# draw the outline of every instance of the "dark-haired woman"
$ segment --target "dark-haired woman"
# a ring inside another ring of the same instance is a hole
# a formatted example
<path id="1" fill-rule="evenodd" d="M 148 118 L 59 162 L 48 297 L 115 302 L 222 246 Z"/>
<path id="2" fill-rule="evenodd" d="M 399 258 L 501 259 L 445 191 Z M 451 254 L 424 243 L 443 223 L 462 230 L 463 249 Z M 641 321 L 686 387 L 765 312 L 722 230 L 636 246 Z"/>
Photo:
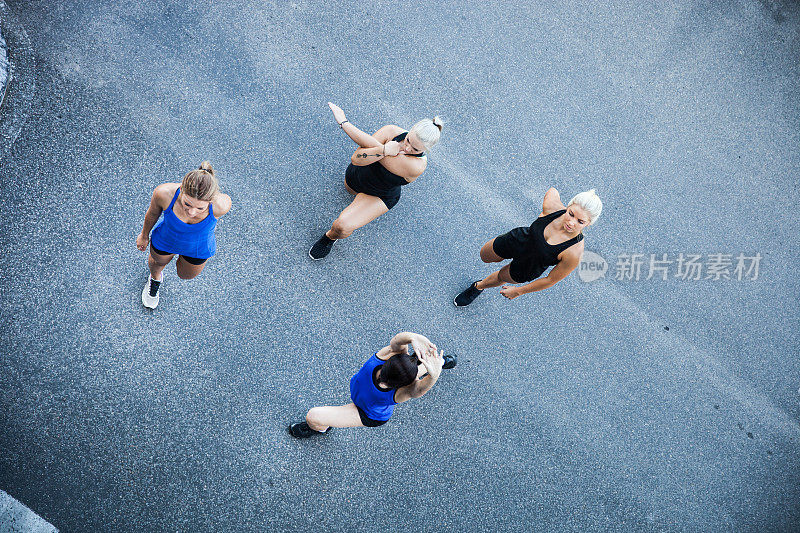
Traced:
<path id="1" fill-rule="evenodd" d="M 142 232 L 136 237 L 136 247 L 143 252 L 150 242 L 150 252 L 148 257 L 149 279 L 142 292 L 142 302 L 144 306 L 153 309 L 158 305 L 160 288 L 163 278 L 163 270 L 175 255 L 179 255 L 176 266 L 178 276 L 182 279 L 192 279 L 201 273 L 207 260 L 216 253 L 215 228 L 218 219 L 231 209 L 231 197 L 220 192 L 218 182 L 211 164 L 205 160 L 198 169 L 188 172 L 180 183 L 165 183 L 156 187 L 152 195 L 150 206 L 146 212 Z"/>
<path id="2" fill-rule="evenodd" d="M 429 339 L 416 333 L 402 332 L 394 336 L 389 345 L 375 353 L 350 380 L 351 403 L 341 406 L 331 406 L 315 407 L 308 411 L 305 421 L 290 425 L 289 431 L 294 437 L 305 438 L 325 432 L 331 427 L 377 427 L 387 422 L 393 413 L 396 404 L 402 403 L 412 398 L 419 398 L 431 389 L 438 379 L 442 369 L 453 368 L 456 364 L 455 356 L 444 356 Z M 414 354 L 409 354 L 408 345 L 413 347 Z"/>
<path id="3" fill-rule="evenodd" d="M 401 195 L 401 187 L 413 182 L 423 173 L 427 165 L 427 153 L 439 141 L 442 124 L 440 117 L 420 120 L 408 131 L 396 125 L 385 125 L 372 135 L 365 133 L 348 121 L 342 109 L 329 102 L 330 107 L 339 126 L 359 147 L 352 155 L 345 174 L 345 189 L 355 197 L 333 222 L 331 227 L 310 249 L 309 256 L 316 261 L 328 255 L 335 241 L 346 238 L 356 230 L 389 211 L 398 202 Z"/>

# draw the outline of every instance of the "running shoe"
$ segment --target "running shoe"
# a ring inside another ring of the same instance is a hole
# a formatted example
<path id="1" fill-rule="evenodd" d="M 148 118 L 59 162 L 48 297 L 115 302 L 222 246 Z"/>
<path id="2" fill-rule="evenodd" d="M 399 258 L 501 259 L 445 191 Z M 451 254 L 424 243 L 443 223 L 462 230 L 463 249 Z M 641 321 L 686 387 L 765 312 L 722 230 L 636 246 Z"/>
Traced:
<path id="1" fill-rule="evenodd" d="M 309 256 L 314 260 L 319 260 L 327 256 L 330 252 L 336 240 L 326 237 L 328 236 L 324 234 L 312 247 L 309 252 Z"/>
<path id="2" fill-rule="evenodd" d="M 466 306 L 472 303 L 472 302 L 484 291 L 476 288 L 477 280 L 468 288 L 463 291 L 458 295 L 454 299 L 454 305 L 458 307 Z"/>
<path id="3" fill-rule="evenodd" d="M 314 430 L 310 428 L 306 421 L 301 422 L 293 424 L 288 428 L 290 433 L 293 437 L 301 439 L 311 437 L 315 435 L 320 435 L 327 434 L 331 428 L 328 428 L 325 432 L 321 432 Z"/>
<path id="4" fill-rule="evenodd" d="M 451 369 L 455 367 L 457 363 L 457 359 L 455 355 L 448 355 L 450 354 L 443 356 L 444 362 L 442 369 Z"/>
<path id="5" fill-rule="evenodd" d="M 151 309 L 155 309 L 158 305 L 159 301 L 159 294 L 161 282 L 154 279 L 150 276 L 148 276 L 148 281 L 142 291 L 142 302 L 144 306 Z"/>

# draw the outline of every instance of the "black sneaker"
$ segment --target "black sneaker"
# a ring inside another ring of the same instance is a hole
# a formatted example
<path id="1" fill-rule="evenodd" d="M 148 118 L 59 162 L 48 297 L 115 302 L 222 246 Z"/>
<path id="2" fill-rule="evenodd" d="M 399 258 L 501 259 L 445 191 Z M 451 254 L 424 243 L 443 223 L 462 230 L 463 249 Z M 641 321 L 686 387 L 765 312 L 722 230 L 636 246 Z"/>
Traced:
<path id="1" fill-rule="evenodd" d="M 319 260 L 327 256 L 330 252 L 335 240 L 327 237 L 324 233 L 323 235 L 311 248 L 309 252 L 309 256 L 314 260 Z"/>
<path id="2" fill-rule="evenodd" d="M 477 280 L 468 288 L 463 291 L 458 295 L 454 299 L 454 305 L 459 307 L 468 305 L 472 303 L 482 292 L 482 290 L 476 288 Z"/>
<path id="3" fill-rule="evenodd" d="M 314 430 L 310 428 L 306 421 L 303 422 L 292 424 L 288 429 L 291 435 L 296 438 L 307 438 L 311 437 L 315 435 L 323 435 L 329 433 L 331 428 L 328 428 L 325 432 L 321 432 Z"/>
<path id="4" fill-rule="evenodd" d="M 442 369 L 451 369 L 455 367 L 457 363 L 457 359 L 455 355 L 449 355 L 449 354 L 444 356 L 444 363 L 442 367 Z"/>

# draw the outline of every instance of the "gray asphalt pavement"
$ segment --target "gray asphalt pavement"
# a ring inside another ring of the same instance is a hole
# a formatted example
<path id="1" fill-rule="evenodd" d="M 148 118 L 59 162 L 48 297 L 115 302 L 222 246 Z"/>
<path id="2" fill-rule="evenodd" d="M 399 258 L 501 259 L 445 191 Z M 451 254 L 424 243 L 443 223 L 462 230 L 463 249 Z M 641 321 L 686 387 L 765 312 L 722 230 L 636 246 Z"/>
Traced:
<path id="1" fill-rule="evenodd" d="M 800 520 L 800 368 L 798 353 L 797 177 L 800 170 L 800 6 L 782 0 L 515 3 L 487 2 L 130 2 L 7 1 L 19 31 L 8 42 L 30 76 L 11 87 L 2 115 L 0 242 L 0 487 L 62 531 L 795 531 Z M 608 261 L 606 277 L 587 283 L 575 274 L 548 290 L 509 301 L 489 290 L 469 308 L 454 309 L 451 299 L 468 283 L 493 271 L 477 257 L 484 241 L 535 219 L 550 185 L 565 198 L 594 186 L 606 204 L 602 218 L 586 232 L 586 248 Z M 424 176 L 405 189 L 398 207 L 335 247 L 325 261 L 311 262 L 306 250 L 350 200 L 341 183 L 353 144 L 337 127 L 326 104 L 339 103 L 354 124 L 368 130 L 440 114 L 447 123 Z M 151 313 L 138 300 L 147 273 L 134 241 L 154 186 L 178 179 L 205 159 L 211 160 L 234 207 L 217 227 L 218 252 L 198 279 L 184 282 L 168 267 L 160 307 Z M 460 360 L 425 398 L 400 406 L 391 422 L 379 429 L 339 430 L 324 438 L 296 442 L 285 429 L 314 405 L 348 402 L 347 379 L 371 354 L 403 329 L 424 333 Z M 716 254 L 731 254 L 730 280 L 676 278 L 678 254 L 699 254 L 706 269 Z M 641 279 L 617 279 L 629 254 L 643 254 Z M 668 278 L 648 277 L 650 254 L 668 254 Z M 737 255 L 760 258 L 758 275 L 736 276 Z"/>

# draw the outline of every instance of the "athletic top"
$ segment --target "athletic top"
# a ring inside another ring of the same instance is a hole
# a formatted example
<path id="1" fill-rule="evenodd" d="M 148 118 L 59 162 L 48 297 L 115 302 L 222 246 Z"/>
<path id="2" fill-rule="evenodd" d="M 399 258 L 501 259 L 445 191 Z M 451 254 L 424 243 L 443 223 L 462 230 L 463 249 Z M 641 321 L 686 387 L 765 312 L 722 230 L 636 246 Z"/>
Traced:
<path id="1" fill-rule="evenodd" d="M 216 251 L 215 233 L 214 232 L 217 221 L 213 213 L 213 205 L 209 201 L 209 214 L 201 221 L 194 224 L 188 224 L 180 220 L 173 211 L 174 204 L 180 192 L 178 187 L 170 204 L 152 230 L 150 236 L 153 247 L 172 254 L 178 254 L 193 258 L 206 259 L 214 255 Z"/>
<path id="2" fill-rule="evenodd" d="M 583 239 L 583 235 L 579 234 L 571 239 L 559 244 L 553 245 L 549 244 L 544 236 L 544 230 L 551 222 L 565 213 L 566 208 L 538 218 L 531 225 L 528 229 L 528 244 L 527 248 L 520 258 L 525 260 L 531 269 L 545 269 L 558 263 L 558 257 L 560 253 Z"/>
<path id="3" fill-rule="evenodd" d="M 385 391 L 379 388 L 373 378 L 376 368 L 386 362 L 377 357 L 377 351 L 350 380 L 351 399 L 355 405 L 362 409 L 370 419 L 378 421 L 387 421 L 393 413 L 396 403 L 394 399 L 395 389 Z"/>
<path id="4" fill-rule="evenodd" d="M 368 165 L 362 166 L 353 165 L 356 175 L 356 179 L 376 192 L 359 191 L 376 196 L 380 196 L 379 192 L 388 191 L 397 186 L 404 186 L 409 183 L 406 179 L 391 172 L 382 165 L 379 160 Z M 400 142 L 404 140 L 409 132 L 403 132 L 392 139 L 393 141 Z M 414 157 L 424 157 L 424 152 L 420 154 L 405 154 Z"/>

